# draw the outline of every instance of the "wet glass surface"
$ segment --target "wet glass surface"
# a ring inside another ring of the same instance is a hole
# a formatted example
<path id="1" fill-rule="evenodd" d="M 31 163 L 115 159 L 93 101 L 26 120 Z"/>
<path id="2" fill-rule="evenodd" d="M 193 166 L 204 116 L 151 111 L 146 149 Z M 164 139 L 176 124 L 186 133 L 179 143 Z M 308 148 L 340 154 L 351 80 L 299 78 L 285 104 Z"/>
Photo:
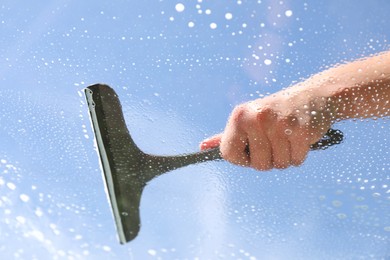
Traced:
<path id="1" fill-rule="evenodd" d="M 114 222 L 105 192 L 83 89 L 89 85 L 99 82 L 110 84 L 120 96 L 128 128 L 139 147 L 149 153 L 170 155 L 197 151 L 199 141 L 222 130 L 233 107 L 243 102 L 268 95 L 335 64 L 352 60 L 389 49 L 390 2 L 384 1 L 329 1 L 325 3 L 282 1 L 132 1 L 105 2 L 64 0 L 28 3 L 4 1 L 0 4 L 0 80 L 0 255 L 9 258 L 38 258 L 113 259 L 117 258 L 140 259 L 213 259 L 217 258 L 238 259 L 383 259 L 390 257 L 390 221 L 389 132 L 388 119 L 344 121 L 333 126 L 345 133 L 345 142 L 327 150 L 310 152 L 309 157 L 301 167 L 261 172 L 223 162 L 211 162 L 186 167 L 156 178 L 145 187 L 140 207 L 142 223 L 141 231 L 135 240 L 125 245 L 119 245 Z"/>

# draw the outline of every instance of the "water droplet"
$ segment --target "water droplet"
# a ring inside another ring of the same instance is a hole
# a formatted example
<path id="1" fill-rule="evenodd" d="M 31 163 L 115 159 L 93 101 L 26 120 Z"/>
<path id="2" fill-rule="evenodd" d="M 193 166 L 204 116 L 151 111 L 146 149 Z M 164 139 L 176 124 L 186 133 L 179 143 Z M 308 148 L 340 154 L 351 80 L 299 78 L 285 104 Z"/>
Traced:
<path id="1" fill-rule="evenodd" d="M 179 4 L 176 4 L 175 8 L 177 12 L 183 12 L 185 8 L 185 6 L 181 3 L 177 3 Z"/>
<path id="2" fill-rule="evenodd" d="M 120 213 L 124 216 L 128 216 L 129 214 L 126 212 L 125 212 Z"/>
<path id="3" fill-rule="evenodd" d="M 356 206 L 356 208 L 358 208 L 362 210 L 367 211 L 369 209 L 368 205 L 359 205 L 361 206 Z"/>
<path id="4" fill-rule="evenodd" d="M 152 255 L 150 256 L 155 256 L 157 254 L 156 250 L 150 249 L 148 250 L 148 254 Z"/>
<path id="5" fill-rule="evenodd" d="M 265 59 L 264 62 L 265 65 L 271 65 L 272 63 L 273 62 L 269 59 Z"/>
<path id="6" fill-rule="evenodd" d="M 16 189 L 16 185 L 10 182 L 8 184 L 7 182 L 7 187 L 11 190 L 15 190 Z"/>
<path id="7" fill-rule="evenodd" d="M 335 200 L 333 202 L 332 200 L 332 205 L 335 207 L 341 207 L 343 203 L 341 201 Z"/>
<path id="8" fill-rule="evenodd" d="M 26 219 L 25 218 L 21 216 L 17 216 L 16 219 L 20 224 L 25 224 L 26 223 Z"/>
<path id="9" fill-rule="evenodd" d="M 30 199 L 28 195 L 22 194 L 21 193 L 20 198 L 23 202 L 28 202 Z"/>
<path id="10" fill-rule="evenodd" d="M 210 26 L 211 29 L 216 29 L 217 28 L 217 24 L 215 23 L 211 23 Z"/>
<path id="11" fill-rule="evenodd" d="M 348 216 L 344 213 L 338 213 L 337 216 L 339 219 L 346 219 L 347 217 Z"/>
<path id="12" fill-rule="evenodd" d="M 365 198 L 360 196 L 355 199 L 360 202 L 365 200 Z"/>
<path id="13" fill-rule="evenodd" d="M 286 135 L 291 135 L 292 134 L 292 130 L 291 129 L 287 129 L 284 131 Z"/>
<path id="14" fill-rule="evenodd" d="M 194 22 L 189 22 L 188 25 L 188 27 L 193 28 L 195 26 Z"/>
<path id="15" fill-rule="evenodd" d="M 233 17 L 232 13 L 226 13 L 225 15 L 225 19 L 230 20 L 233 18 Z"/>
<path id="16" fill-rule="evenodd" d="M 39 217 L 43 216 L 43 213 L 41 209 L 39 208 L 38 207 L 35 211 L 35 215 Z"/>
<path id="17" fill-rule="evenodd" d="M 290 17 L 291 17 L 293 13 L 292 10 L 288 10 L 286 11 L 285 12 L 285 16 Z"/>
<path id="18" fill-rule="evenodd" d="M 108 246 L 103 246 L 102 249 L 107 252 L 110 252 L 111 250 L 112 249 Z"/>

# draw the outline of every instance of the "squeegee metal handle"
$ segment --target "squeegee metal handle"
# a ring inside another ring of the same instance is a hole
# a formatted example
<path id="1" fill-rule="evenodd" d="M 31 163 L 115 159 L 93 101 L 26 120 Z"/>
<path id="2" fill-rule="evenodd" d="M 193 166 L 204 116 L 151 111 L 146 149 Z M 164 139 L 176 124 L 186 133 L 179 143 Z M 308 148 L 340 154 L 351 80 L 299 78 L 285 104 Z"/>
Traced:
<path id="1" fill-rule="evenodd" d="M 329 129 L 321 139 L 315 143 L 310 146 L 310 150 L 324 150 L 328 148 L 333 145 L 341 143 L 343 140 L 343 133 L 339 130 Z M 202 162 L 214 160 L 219 160 L 223 159 L 219 147 L 214 148 L 195 153 L 186 155 L 184 155 L 182 159 L 194 162 Z M 246 148 L 248 154 L 250 150 L 248 145 Z"/>

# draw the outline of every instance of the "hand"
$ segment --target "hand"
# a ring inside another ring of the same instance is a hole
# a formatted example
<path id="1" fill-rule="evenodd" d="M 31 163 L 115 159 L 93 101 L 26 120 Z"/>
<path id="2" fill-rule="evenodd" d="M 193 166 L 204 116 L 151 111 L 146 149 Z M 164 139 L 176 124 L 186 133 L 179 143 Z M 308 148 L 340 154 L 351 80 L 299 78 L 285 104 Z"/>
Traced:
<path id="1" fill-rule="evenodd" d="M 273 168 L 283 169 L 292 165 L 297 166 L 303 163 L 310 149 L 310 145 L 318 141 L 330 127 L 333 117 L 332 104 L 329 98 L 319 96 L 307 89 L 301 86 L 297 86 L 286 90 L 275 93 L 275 94 L 240 105 L 234 109 L 229 119 L 224 132 L 203 141 L 200 146 L 202 150 L 217 147 L 219 144 L 223 159 L 232 163 L 243 166 L 249 166 L 259 170 L 269 170 Z"/>
<path id="2" fill-rule="evenodd" d="M 207 149 L 219 146 L 223 158 L 233 163 L 244 166 L 248 166 L 261 170 L 268 170 L 272 168 L 285 168 L 292 165 L 300 165 L 305 160 L 311 144 L 316 143 L 330 127 L 332 121 L 353 118 L 370 118 L 385 117 L 389 115 L 390 107 L 390 50 L 380 54 L 337 66 L 316 74 L 301 83 L 267 97 L 243 104 L 234 109 L 223 133 L 210 138 L 201 143 L 201 149 Z"/>

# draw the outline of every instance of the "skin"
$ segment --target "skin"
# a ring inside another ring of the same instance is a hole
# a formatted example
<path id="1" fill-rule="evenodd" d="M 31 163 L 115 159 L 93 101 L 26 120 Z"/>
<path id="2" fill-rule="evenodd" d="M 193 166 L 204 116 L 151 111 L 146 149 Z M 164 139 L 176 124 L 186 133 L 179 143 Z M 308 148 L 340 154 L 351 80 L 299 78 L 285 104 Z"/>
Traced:
<path id="1" fill-rule="evenodd" d="M 283 169 L 288 167 L 302 165 L 310 149 L 310 145 L 318 141 L 326 132 L 334 122 L 354 118 L 374 118 L 390 116 L 390 50 L 377 55 L 334 67 L 317 74 L 302 82 L 264 98 L 254 100 L 237 106 L 233 111 L 228 121 L 224 132 L 203 141 L 199 147 L 203 150 L 220 146 L 223 159 L 238 165 L 252 167 L 258 170 Z M 249 147 L 249 153 L 245 150 Z"/>

